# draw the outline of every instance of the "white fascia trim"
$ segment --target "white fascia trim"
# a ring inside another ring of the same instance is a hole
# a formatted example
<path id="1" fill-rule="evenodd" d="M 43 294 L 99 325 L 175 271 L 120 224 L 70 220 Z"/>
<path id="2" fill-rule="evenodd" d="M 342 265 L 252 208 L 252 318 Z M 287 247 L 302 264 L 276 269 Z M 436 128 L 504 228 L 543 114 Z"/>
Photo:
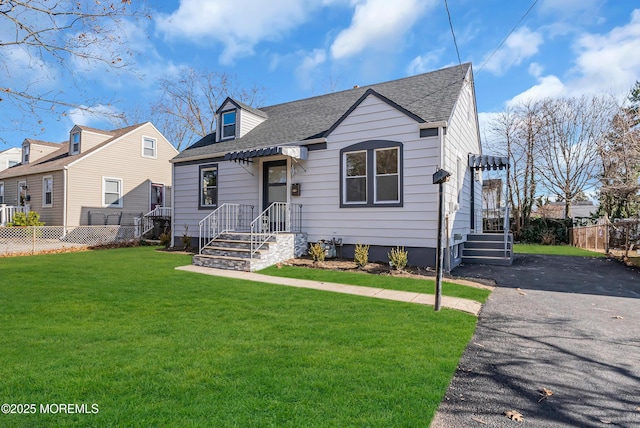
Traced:
<path id="1" fill-rule="evenodd" d="M 440 128 L 444 128 L 448 127 L 448 122 L 446 121 L 439 121 L 435 122 L 429 122 L 418 124 L 419 129 L 427 129 Z"/>

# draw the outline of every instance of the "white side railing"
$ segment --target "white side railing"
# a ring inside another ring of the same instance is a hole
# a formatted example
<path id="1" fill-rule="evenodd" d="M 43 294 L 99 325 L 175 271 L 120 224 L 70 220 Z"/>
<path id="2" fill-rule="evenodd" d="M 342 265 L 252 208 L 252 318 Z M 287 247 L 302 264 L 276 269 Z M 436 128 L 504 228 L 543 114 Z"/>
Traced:
<path id="1" fill-rule="evenodd" d="M 134 223 L 136 232 L 136 237 L 141 237 L 148 232 L 153 229 L 154 225 L 154 219 L 161 218 L 170 218 L 172 215 L 172 207 L 165 207 L 159 206 L 147 213 L 134 219 Z"/>
<path id="2" fill-rule="evenodd" d="M 508 246 L 509 235 L 510 227 L 510 215 L 509 206 L 507 205 L 504 209 L 504 217 L 503 221 L 504 227 L 504 239 L 503 237 L 504 243 L 503 241 L 504 247 L 504 257 L 507 258 Z"/>
<path id="3" fill-rule="evenodd" d="M 291 204 L 280 202 L 274 202 L 251 222 L 251 258 L 258 252 L 270 238 L 279 233 L 295 233 L 301 231 L 301 216 L 302 204 Z"/>
<path id="4" fill-rule="evenodd" d="M 15 214 L 21 212 L 27 215 L 30 211 L 30 205 L 20 206 L 15 206 L 0 204 L 0 226 L 5 226 L 13 221 Z"/>
<path id="5" fill-rule="evenodd" d="M 220 206 L 199 222 L 199 253 L 202 253 L 202 249 L 207 246 L 223 233 L 232 232 L 246 232 L 250 230 L 250 222 L 253 217 L 254 205 L 236 204 L 225 204 Z"/>

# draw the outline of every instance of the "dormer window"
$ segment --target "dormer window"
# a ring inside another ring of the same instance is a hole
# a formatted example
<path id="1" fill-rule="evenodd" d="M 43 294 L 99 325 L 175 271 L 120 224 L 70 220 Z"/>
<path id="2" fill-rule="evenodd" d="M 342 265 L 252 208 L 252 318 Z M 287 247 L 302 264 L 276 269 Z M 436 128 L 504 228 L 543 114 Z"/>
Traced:
<path id="1" fill-rule="evenodd" d="M 228 112 L 222 113 L 222 124 L 221 135 L 222 139 L 234 138 L 236 134 L 236 111 L 232 111 Z"/>
<path id="2" fill-rule="evenodd" d="M 28 145 L 24 145 L 23 148 L 23 164 L 27 164 L 29 162 L 29 158 L 30 146 Z"/>
<path id="3" fill-rule="evenodd" d="M 80 134 L 81 133 L 77 132 L 72 134 L 71 139 L 71 154 L 78 154 L 80 151 Z"/>

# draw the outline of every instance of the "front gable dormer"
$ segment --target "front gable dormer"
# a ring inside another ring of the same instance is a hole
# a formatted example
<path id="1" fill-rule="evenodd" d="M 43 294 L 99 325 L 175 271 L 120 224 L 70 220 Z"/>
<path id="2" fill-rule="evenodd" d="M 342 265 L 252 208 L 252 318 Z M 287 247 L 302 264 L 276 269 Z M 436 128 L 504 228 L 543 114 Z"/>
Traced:
<path id="1" fill-rule="evenodd" d="M 36 163 L 40 159 L 54 152 L 62 147 L 62 144 L 54 143 L 30 139 L 28 138 L 23 141 L 22 148 L 22 156 L 21 160 L 23 165 Z"/>
<path id="2" fill-rule="evenodd" d="M 69 146 L 69 155 L 77 155 L 85 152 L 107 140 L 113 137 L 111 133 L 79 125 L 75 125 L 70 131 Z"/>
<path id="3" fill-rule="evenodd" d="M 219 142 L 231 140 L 243 137 L 245 135 L 258 125 L 267 119 L 267 114 L 228 97 L 216 112 L 216 118 L 217 126 L 216 133 L 217 137 L 215 141 Z"/>

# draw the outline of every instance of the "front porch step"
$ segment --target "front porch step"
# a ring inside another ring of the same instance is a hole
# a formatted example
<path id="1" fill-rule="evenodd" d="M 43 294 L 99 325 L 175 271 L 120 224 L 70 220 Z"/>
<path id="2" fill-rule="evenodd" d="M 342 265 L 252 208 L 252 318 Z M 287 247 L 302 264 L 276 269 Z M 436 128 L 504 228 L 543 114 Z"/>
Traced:
<path id="1" fill-rule="evenodd" d="M 259 270 L 302 254 L 306 251 L 306 235 L 285 233 L 276 235 L 263 244 L 257 252 L 251 255 L 251 234 L 239 232 L 223 233 L 209 245 L 201 250 L 201 254 L 193 256 L 193 265 L 231 270 L 252 271 Z"/>
<path id="2" fill-rule="evenodd" d="M 505 258 L 505 253 L 504 248 L 464 248 L 464 257 L 488 257 Z M 511 257 L 511 251 L 509 248 L 506 252 L 506 257 L 509 258 Z"/>
<path id="3" fill-rule="evenodd" d="M 463 256 L 462 261 L 463 263 L 474 264 L 496 265 L 503 266 L 511 266 L 513 261 L 512 257 L 506 257 L 508 258 L 500 257 L 473 256 Z"/>
<path id="4" fill-rule="evenodd" d="M 192 263 L 197 266 L 215 268 L 229 270 L 246 271 L 250 271 L 251 264 L 251 260 L 247 258 L 232 257 L 226 256 L 219 256 L 203 254 L 193 255 Z"/>
<path id="5" fill-rule="evenodd" d="M 243 247 L 219 246 L 219 242 L 214 241 L 215 247 L 214 245 L 210 245 L 202 249 L 201 254 L 213 256 L 231 257 L 240 258 L 251 258 L 251 254 L 250 241 L 248 248 Z M 261 258 L 263 253 L 266 253 L 269 249 L 264 247 L 259 250 L 252 256 L 255 258 Z"/>

